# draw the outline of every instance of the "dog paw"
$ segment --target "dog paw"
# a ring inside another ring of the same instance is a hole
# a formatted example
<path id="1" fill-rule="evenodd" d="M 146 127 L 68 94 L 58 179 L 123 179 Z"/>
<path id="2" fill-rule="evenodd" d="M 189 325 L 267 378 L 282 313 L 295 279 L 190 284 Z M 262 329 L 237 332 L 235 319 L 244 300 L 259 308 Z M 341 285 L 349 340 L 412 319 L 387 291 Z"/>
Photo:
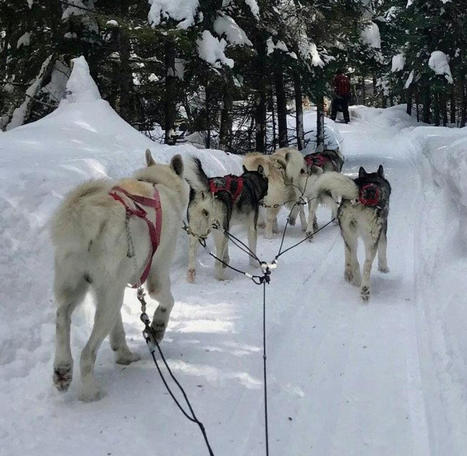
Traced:
<path id="1" fill-rule="evenodd" d="M 99 400 L 103 397 L 104 397 L 105 393 L 99 388 L 94 384 L 91 385 L 83 386 L 80 392 L 78 397 L 80 401 L 87 402 L 91 402 Z"/>
<path id="2" fill-rule="evenodd" d="M 166 325 L 165 321 L 154 321 L 152 324 L 152 329 L 154 330 L 154 334 L 157 341 L 157 342 L 161 342 L 162 341 L 165 334 L 166 329 Z"/>
<path id="3" fill-rule="evenodd" d="M 387 273 L 391 270 L 387 267 L 389 266 L 378 266 L 378 269 L 380 272 Z"/>
<path id="4" fill-rule="evenodd" d="M 305 234 L 307 238 L 307 239 L 310 243 L 311 241 L 312 243 L 313 237 L 314 232 L 312 231 L 306 231 Z"/>
<path id="5" fill-rule="evenodd" d="M 297 223 L 296 222 L 295 218 L 288 217 L 288 221 L 289 225 L 293 226 Z"/>
<path id="6" fill-rule="evenodd" d="M 122 350 L 121 352 L 117 352 L 116 363 L 119 364 L 124 365 L 128 365 L 141 359 L 140 355 L 137 354 L 130 351 L 131 350 L 125 349 L 127 350 Z"/>
<path id="7" fill-rule="evenodd" d="M 346 269 L 344 273 L 344 277 L 347 282 L 352 283 L 354 278 L 353 277 L 353 272 L 350 270 Z"/>
<path id="8" fill-rule="evenodd" d="M 370 287 L 368 286 L 363 286 L 360 291 L 361 299 L 365 302 L 367 302 L 369 300 L 370 296 Z"/>
<path id="9" fill-rule="evenodd" d="M 73 367 L 71 363 L 67 363 L 59 366 L 54 367 L 53 380 L 54 384 L 58 390 L 63 392 L 67 391 L 72 381 Z"/>
<path id="10" fill-rule="evenodd" d="M 189 283 L 194 283 L 196 275 L 196 271 L 197 270 L 189 268 L 191 269 L 188 269 L 186 278 Z"/>

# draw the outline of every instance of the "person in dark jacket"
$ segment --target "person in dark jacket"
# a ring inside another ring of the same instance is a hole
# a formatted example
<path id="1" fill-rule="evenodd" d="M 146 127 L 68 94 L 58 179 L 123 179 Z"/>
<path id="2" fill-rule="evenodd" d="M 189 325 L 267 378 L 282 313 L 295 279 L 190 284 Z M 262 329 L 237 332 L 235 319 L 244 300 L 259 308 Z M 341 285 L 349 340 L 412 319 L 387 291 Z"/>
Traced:
<path id="1" fill-rule="evenodd" d="M 344 74 L 342 69 L 338 69 L 336 75 L 333 81 L 334 96 L 332 101 L 331 110 L 331 116 L 332 120 L 335 120 L 337 115 L 337 111 L 340 110 L 343 112 L 345 122 L 347 123 L 350 121 L 348 108 L 350 99 L 350 81 L 349 77 Z"/>

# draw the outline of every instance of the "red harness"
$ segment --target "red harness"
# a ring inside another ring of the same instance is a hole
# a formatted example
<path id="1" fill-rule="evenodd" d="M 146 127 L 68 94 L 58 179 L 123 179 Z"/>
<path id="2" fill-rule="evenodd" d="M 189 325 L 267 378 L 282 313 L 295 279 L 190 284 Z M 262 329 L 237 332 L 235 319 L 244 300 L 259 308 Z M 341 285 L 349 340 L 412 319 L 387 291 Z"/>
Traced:
<path id="1" fill-rule="evenodd" d="M 162 224 L 162 213 L 159 193 L 156 187 L 154 186 L 154 199 L 129 193 L 124 189 L 118 186 L 114 186 L 109 194 L 116 200 L 120 202 L 125 207 L 127 216 L 136 216 L 144 220 L 147 224 L 152 247 L 147 259 L 146 264 L 140 279 L 132 288 L 137 288 L 143 284 L 146 280 L 150 271 L 153 257 L 160 243 L 160 239 Z M 151 207 L 155 210 L 156 220 L 156 225 L 147 217 L 147 213 L 141 206 Z M 125 200 L 119 193 L 123 193 L 128 198 L 133 201 L 134 208 L 130 207 Z"/>
<path id="2" fill-rule="evenodd" d="M 325 164 L 331 161 L 331 160 L 328 156 L 320 154 L 310 154 L 305 156 L 305 160 L 307 164 L 309 167 L 313 166 L 317 166 L 322 168 Z"/>
<path id="3" fill-rule="evenodd" d="M 359 201 L 362 205 L 370 207 L 374 207 L 377 206 L 380 200 L 380 189 L 379 189 L 378 185 L 377 185 L 373 183 L 368 183 L 360 188 L 359 191 Z M 373 189 L 374 191 L 374 197 L 372 198 L 365 198 L 364 196 L 365 190 L 369 190 L 367 189 Z"/>
<path id="4" fill-rule="evenodd" d="M 232 197 L 233 203 L 235 203 L 242 192 L 244 183 L 242 177 L 237 176 L 229 174 L 221 178 L 209 178 L 209 190 L 214 196 L 217 192 L 224 191 L 228 192 Z M 232 194 L 232 184 L 234 181 L 236 184 L 236 190 Z"/>

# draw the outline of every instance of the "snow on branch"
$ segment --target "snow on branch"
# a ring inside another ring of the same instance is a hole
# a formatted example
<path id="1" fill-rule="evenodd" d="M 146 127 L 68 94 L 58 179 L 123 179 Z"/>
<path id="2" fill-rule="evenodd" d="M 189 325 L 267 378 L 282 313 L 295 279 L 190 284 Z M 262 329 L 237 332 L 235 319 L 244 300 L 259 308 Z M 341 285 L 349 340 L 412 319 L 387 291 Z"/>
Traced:
<path id="1" fill-rule="evenodd" d="M 440 51 L 435 51 L 431 53 L 431 55 L 428 64 L 431 69 L 438 75 L 443 75 L 450 84 L 453 84 L 453 80 L 449 64 L 449 58 L 444 52 Z"/>
<path id="2" fill-rule="evenodd" d="M 365 27 L 361 33 L 361 38 L 362 42 L 373 48 L 377 49 L 381 49 L 381 40 L 380 33 L 377 23 L 372 22 Z"/>
<path id="3" fill-rule="evenodd" d="M 217 68 L 221 68 L 223 64 L 231 68 L 234 66 L 234 61 L 226 56 L 224 51 L 227 43 L 223 38 L 219 40 L 212 35 L 208 30 L 205 30 L 197 41 L 199 57 L 212 65 Z"/>
<path id="4" fill-rule="evenodd" d="M 197 10 L 199 6 L 199 0 L 148 0 L 151 7 L 148 16 L 149 23 L 153 26 L 156 26 L 160 24 L 162 20 L 172 19 L 178 22 L 177 28 L 186 29 L 195 24 L 195 18 Z"/>
<path id="5" fill-rule="evenodd" d="M 220 36 L 225 35 L 228 42 L 235 45 L 245 45 L 252 46 L 252 42 L 248 38 L 246 34 L 242 28 L 238 26 L 234 19 L 227 15 L 222 15 L 217 17 L 214 23 L 214 29 L 216 33 Z"/>
<path id="6" fill-rule="evenodd" d="M 405 58 L 404 54 L 400 53 L 392 57 L 392 63 L 391 72 L 395 72 L 403 70 L 403 69 L 405 65 Z"/>

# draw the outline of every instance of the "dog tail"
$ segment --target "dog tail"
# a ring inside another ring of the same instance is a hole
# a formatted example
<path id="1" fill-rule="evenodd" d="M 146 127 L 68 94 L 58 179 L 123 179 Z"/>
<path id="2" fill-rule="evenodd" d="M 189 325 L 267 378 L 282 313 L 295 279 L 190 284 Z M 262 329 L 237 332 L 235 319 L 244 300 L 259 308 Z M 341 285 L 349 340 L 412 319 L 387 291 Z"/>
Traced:
<path id="1" fill-rule="evenodd" d="M 50 232 L 53 245 L 69 252 L 74 252 L 81 251 L 88 248 L 90 242 L 97 238 L 102 229 L 102 210 L 106 210 L 114 202 L 108 196 L 111 186 L 108 181 L 102 180 L 92 180 L 81 185 L 67 195 L 65 199 L 52 218 L 50 224 Z"/>
<path id="2" fill-rule="evenodd" d="M 341 198 L 351 200 L 358 198 L 358 187 L 352 179 L 340 173 L 332 171 L 321 174 L 314 183 L 314 193 L 319 198 L 325 194 L 331 195 L 332 199 L 336 200 Z"/>
<path id="3" fill-rule="evenodd" d="M 193 190 L 198 191 L 208 191 L 209 187 L 209 183 L 208 178 L 202 166 L 201 161 L 195 157 L 191 157 L 185 161 L 186 166 L 184 175 L 190 186 Z"/>

